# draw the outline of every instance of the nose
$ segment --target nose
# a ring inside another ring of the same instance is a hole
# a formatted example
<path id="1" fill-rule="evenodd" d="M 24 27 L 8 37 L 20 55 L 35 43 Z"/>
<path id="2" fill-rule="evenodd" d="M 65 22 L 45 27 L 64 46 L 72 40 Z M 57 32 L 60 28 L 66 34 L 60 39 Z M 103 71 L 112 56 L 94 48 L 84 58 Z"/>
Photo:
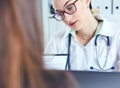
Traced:
<path id="1" fill-rule="evenodd" d="M 64 13 L 64 17 L 63 21 L 67 24 L 69 24 L 70 20 L 71 22 L 72 17 L 73 16 L 66 13 Z"/>

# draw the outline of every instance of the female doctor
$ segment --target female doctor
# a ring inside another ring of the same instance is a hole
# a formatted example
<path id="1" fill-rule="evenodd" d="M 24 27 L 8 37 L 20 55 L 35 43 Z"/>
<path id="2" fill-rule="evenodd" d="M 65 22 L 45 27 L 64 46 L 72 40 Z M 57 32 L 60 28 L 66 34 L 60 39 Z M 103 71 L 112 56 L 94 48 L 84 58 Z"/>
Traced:
<path id="1" fill-rule="evenodd" d="M 120 42 L 120 27 L 113 23 L 108 21 L 105 19 L 97 15 L 95 16 L 93 12 L 91 10 L 91 0 L 53 0 L 53 6 L 55 10 L 54 18 L 59 21 L 62 21 L 71 28 L 71 30 L 63 31 L 55 35 L 53 39 L 51 39 L 48 45 L 45 50 L 45 53 L 50 54 L 63 55 L 67 55 L 67 59 L 65 69 L 68 70 L 73 70 L 92 71 L 120 71 Z"/>

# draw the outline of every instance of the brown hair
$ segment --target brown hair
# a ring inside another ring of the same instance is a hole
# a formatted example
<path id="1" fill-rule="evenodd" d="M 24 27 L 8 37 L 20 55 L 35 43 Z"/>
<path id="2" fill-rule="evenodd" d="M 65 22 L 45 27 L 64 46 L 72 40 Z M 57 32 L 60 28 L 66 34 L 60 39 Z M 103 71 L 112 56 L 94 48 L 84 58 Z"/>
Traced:
<path id="1" fill-rule="evenodd" d="M 42 45 L 43 39 L 41 36 L 43 36 L 42 30 L 40 30 L 42 27 L 38 19 L 39 19 L 39 14 L 36 9 L 40 8 L 36 6 L 38 6 L 39 2 L 36 1 L 38 0 L 0 0 L 0 88 L 22 88 L 27 84 L 28 87 L 31 88 L 37 88 L 39 87 L 44 88 L 44 86 L 40 76 L 39 73 L 40 70 L 43 69 L 42 56 L 43 48 L 43 43 Z M 23 84 L 26 83 L 25 85 Z"/>

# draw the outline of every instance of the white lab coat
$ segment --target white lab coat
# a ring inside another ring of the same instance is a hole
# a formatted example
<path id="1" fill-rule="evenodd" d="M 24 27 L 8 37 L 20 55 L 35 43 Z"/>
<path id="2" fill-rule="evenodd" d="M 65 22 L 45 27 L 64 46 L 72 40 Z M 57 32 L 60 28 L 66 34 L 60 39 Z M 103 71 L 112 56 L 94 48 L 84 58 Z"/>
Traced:
<path id="1" fill-rule="evenodd" d="M 95 71 L 101 70 L 98 64 L 100 64 L 100 65 L 104 71 L 120 71 L 120 27 L 114 23 L 112 22 L 110 22 L 102 18 L 103 22 L 102 26 L 98 34 L 101 34 L 97 40 L 97 49 L 96 49 L 94 44 L 95 38 L 95 36 L 90 40 L 88 44 L 84 46 L 78 42 L 77 38 L 76 38 L 72 36 L 71 41 L 70 54 L 70 58 L 71 70 L 77 70 L 88 71 L 92 71 L 90 68 L 91 66 L 95 68 L 95 69 L 92 69 Z M 45 54 L 65 54 L 69 52 L 67 52 L 68 46 L 68 35 L 70 31 L 64 31 L 57 33 L 50 41 L 48 45 L 45 50 Z M 109 36 L 110 38 L 110 45 L 109 49 L 107 49 L 106 41 L 106 37 L 104 36 Z M 109 69 L 113 66 L 116 68 L 113 70 Z M 109 55 L 106 54 L 108 50 L 108 54 Z M 98 52 L 98 54 L 95 53 Z M 95 70 L 96 68 L 98 70 Z M 110 70 L 105 70 L 108 69 Z M 108 57 L 107 59 L 107 55 Z M 97 58 L 98 57 L 100 58 Z"/>

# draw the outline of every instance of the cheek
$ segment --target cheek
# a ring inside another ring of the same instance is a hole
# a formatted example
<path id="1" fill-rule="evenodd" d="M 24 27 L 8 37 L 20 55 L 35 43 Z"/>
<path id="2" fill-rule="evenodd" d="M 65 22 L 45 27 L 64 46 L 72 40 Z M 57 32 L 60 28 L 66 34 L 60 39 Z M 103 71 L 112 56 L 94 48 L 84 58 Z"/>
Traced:
<path id="1" fill-rule="evenodd" d="M 78 3 L 76 5 L 76 15 L 80 17 L 81 18 L 85 16 L 86 14 L 86 9 L 87 11 L 86 5 L 82 2 Z"/>
<path id="2" fill-rule="evenodd" d="M 62 21 L 67 25 L 69 25 L 67 21 L 63 20 Z"/>
<path id="3" fill-rule="evenodd" d="M 77 8 L 75 15 L 74 13 L 74 17 L 78 18 L 79 21 L 84 21 L 86 18 L 87 14 L 87 10 L 85 6 L 86 5 L 82 5 L 78 3 L 80 5 L 77 5 L 76 10 Z"/>
<path id="4" fill-rule="evenodd" d="M 72 16 L 77 20 L 78 20 L 82 23 L 85 19 L 85 17 L 86 17 L 84 13 L 80 11 L 78 11 Z"/>
<path id="5" fill-rule="evenodd" d="M 76 31 L 81 29 L 82 27 L 83 29 L 83 25 L 84 27 L 86 17 L 85 16 L 83 13 L 77 12 L 77 13 L 73 15 L 73 18 L 76 20 L 78 20 L 77 24 L 74 26 L 74 28 Z"/>

